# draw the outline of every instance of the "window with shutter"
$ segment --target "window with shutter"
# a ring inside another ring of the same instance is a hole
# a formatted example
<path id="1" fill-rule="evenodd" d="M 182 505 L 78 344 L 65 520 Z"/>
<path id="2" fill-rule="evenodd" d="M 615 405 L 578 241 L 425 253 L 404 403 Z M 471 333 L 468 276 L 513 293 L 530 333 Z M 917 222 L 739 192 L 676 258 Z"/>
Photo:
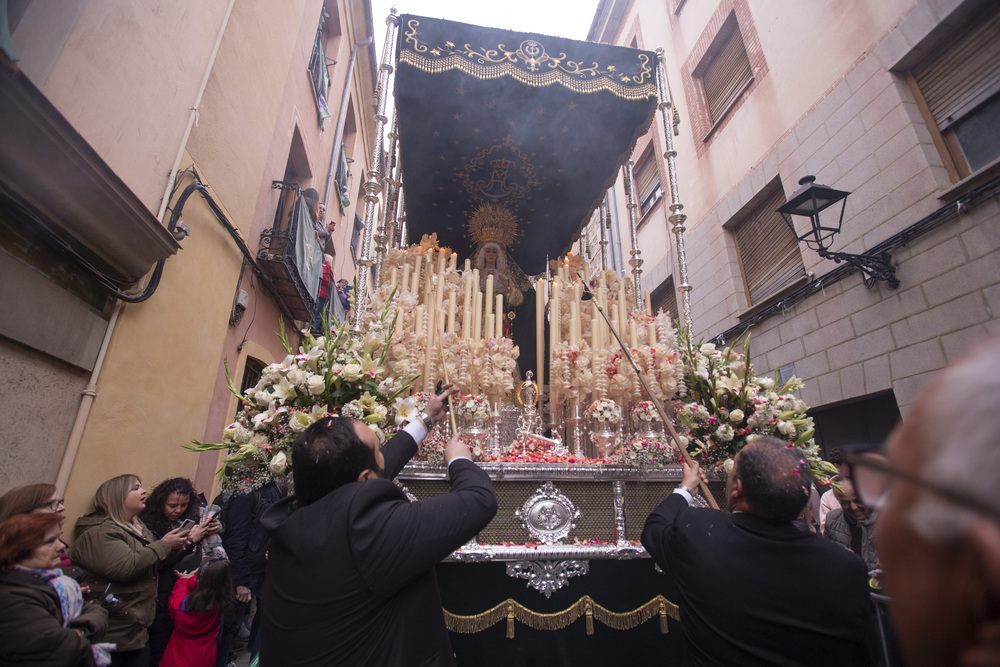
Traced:
<path id="1" fill-rule="evenodd" d="M 738 221 L 733 228 L 733 232 L 750 306 L 759 304 L 792 284 L 805 275 L 805 271 L 796 237 L 775 209 L 786 202 L 782 189 L 778 187 Z"/>
<path id="2" fill-rule="evenodd" d="M 679 316 L 678 311 L 677 298 L 672 275 L 659 285 L 651 294 L 651 304 L 653 313 L 657 314 L 662 311 L 670 314 L 671 319 L 678 319 Z"/>
<path id="3" fill-rule="evenodd" d="M 1000 7 L 990 2 L 983 12 L 973 17 L 909 72 L 928 122 L 940 132 L 946 160 L 950 157 L 953 181 L 965 177 L 1000 158 Z"/>
<path id="4" fill-rule="evenodd" d="M 662 189 L 656 162 L 653 151 L 649 151 L 640 161 L 638 166 L 633 171 L 636 186 L 637 200 L 640 206 L 640 216 L 644 216 L 649 211 L 662 195 Z"/>
<path id="5" fill-rule="evenodd" d="M 694 73 L 701 80 L 708 108 L 709 115 L 713 125 L 719 122 L 753 80 L 753 72 L 735 16 L 731 16 L 726 22 L 716 41 Z"/>

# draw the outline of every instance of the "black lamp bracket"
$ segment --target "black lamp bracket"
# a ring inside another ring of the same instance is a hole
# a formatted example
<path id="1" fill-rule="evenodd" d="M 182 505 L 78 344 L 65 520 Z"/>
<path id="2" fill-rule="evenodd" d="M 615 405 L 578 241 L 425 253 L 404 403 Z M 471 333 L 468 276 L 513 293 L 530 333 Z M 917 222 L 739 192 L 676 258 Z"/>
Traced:
<path id="1" fill-rule="evenodd" d="M 898 288 L 900 282 L 896 276 L 895 267 L 888 252 L 883 252 L 872 254 L 854 254 L 835 252 L 830 252 L 821 248 L 816 251 L 823 259 L 830 259 L 837 263 L 845 262 L 857 268 L 862 274 L 865 286 L 871 289 L 877 280 L 885 280 L 890 288 Z"/>

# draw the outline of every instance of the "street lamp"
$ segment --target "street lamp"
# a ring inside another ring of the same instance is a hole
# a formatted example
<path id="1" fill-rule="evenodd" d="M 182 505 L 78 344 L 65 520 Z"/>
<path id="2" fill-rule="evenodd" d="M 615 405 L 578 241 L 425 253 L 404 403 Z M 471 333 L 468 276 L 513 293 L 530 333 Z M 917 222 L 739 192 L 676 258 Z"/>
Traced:
<path id="1" fill-rule="evenodd" d="M 852 193 L 834 189 L 828 186 L 815 183 L 815 176 L 809 175 L 798 180 L 800 187 L 785 204 L 777 209 L 799 242 L 803 242 L 825 259 L 831 259 L 836 263 L 847 262 L 861 271 L 865 286 L 871 289 L 877 280 L 884 280 L 892 288 L 897 288 L 899 283 L 888 252 L 869 254 L 854 254 L 835 252 L 830 252 L 828 248 L 834 236 L 840 231 L 846 206 L 846 198 Z M 820 219 L 820 213 L 840 202 L 840 214 L 835 226 L 830 226 L 830 215 L 825 226 Z M 797 233 L 792 216 L 802 216 L 810 219 L 810 228 L 802 234 Z"/>

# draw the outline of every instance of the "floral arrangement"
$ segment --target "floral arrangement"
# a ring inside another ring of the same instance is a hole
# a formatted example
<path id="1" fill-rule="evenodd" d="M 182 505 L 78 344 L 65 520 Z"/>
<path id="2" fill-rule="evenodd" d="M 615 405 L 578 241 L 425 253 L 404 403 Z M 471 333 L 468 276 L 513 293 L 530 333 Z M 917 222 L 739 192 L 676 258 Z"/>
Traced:
<path id="1" fill-rule="evenodd" d="M 585 393 L 587 388 L 593 386 L 594 380 L 590 346 L 586 341 L 582 341 L 577 345 L 571 345 L 564 343 L 556 344 L 551 354 L 550 373 L 550 383 L 558 392 L 560 396 L 578 400 Z"/>
<path id="2" fill-rule="evenodd" d="M 474 344 L 473 357 L 470 363 L 476 372 L 478 379 L 478 392 L 497 400 L 514 389 L 514 374 L 517 368 L 516 361 L 519 355 L 519 348 L 513 345 L 513 341 L 509 338 L 499 338 L 492 337 L 477 341 L 468 341 Z"/>
<path id="3" fill-rule="evenodd" d="M 677 451 L 671 444 L 657 440 L 638 438 L 633 438 L 612 454 L 609 458 L 611 462 L 622 465 L 633 465 L 643 467 L 662 467 L 678 463 Z"/>
<path id="4" fill-rule="evenodd" d="M 691 455 L 718 470 L 728 472 L 735 456 L 746 444 L 765 435 L 772 435 L 802 449 L 816 479 L 822 482 L 837 471 L 832 465 L 822 459 L 814 439 L 813 419 L 805 415 L 809 407 L 794 395 L 803 386 L 800 379 L 793 377 L 777 389 L 773 379 L 755 376 L 748 357 L 749 331 L 742 341 L 742 352 L 731 347 L 721 350 L 712 344 L 694 344 L 686 333 L 680 336 L 681 353 L 686 371 L 681 397 L 674 401 L 677 418 L 683 427 L 684 434 L 692 446 Z"/>
<path id="5" fill-rule="evenodd" d="M 346 322 L 333 330 L 330 336 L 315 337 L 303 330 L 303 341 L 297 352 L 293 352 L 281 322 L 279 336 L 287 354 L 284 359 L 265 368 L 258 383 L 242 394 L 233 384 L 226 364 L 227 383 L 242 405 L 235 421 L 224 430 L 221 444 L 197 442 L 184 446 L 191 451 L 227 450 L 219 476 L 223 488 L 247 492 L 257 489 L 275 478 L 291 475 L 291 446 L 298 435 L 319 419 L 329 416 L 351 417 L 366 422 L 382 439 L 390 416 L 395 412 L 397 424 L 412 413 L 413 405 L 396 399 L 409 388 L 413 378 L 387 375 L 386 362 L 395 322 L 384 308 L 380 313 L 367 313 L 364 336 L 352 336 Z"/>
<path id="6" fill-rule="evenodd" d="M 654 404 L 650 401 L 642 401 L 631 406 L 631 412 L 632 420 L 636 422 L 642 421 L 649 422 L 654 421 L 663 422 Z"/>
<path id="7" fill-rule="evenodd" d="M 453 398 L 454 409 L 456 414 L 476 419 L 485 419 L 491 417 L 491 410 L 489 402 L 483 395 L 469 394 Z"/>
<path id="8" fill-rule="evenodd" d="M 611 424 L 619 424 L 622 420 L 622 411 L 619 405 L 613 400 L 606 398 L 601 398 L 590 404 L 584 413 L 585 417 L 592 418 L 600 422 L 607 422 Z"/>

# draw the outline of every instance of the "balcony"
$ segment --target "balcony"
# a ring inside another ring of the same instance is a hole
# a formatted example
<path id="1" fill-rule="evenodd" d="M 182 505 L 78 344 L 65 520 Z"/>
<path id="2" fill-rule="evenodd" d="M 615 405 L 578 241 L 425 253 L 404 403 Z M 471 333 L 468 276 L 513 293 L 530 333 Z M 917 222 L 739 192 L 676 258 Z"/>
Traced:
<path id="1" fill-rule="evenodd" d="M 263 271 L 272 278 L 278 298 L 292 315 L 299 321 L 309 321 L 315 308 L 322 272 L 323 252 L 316 238 L 311 213 L 300 193 L 298 183 L 274 181 L 272 187 L 281 191 L 272 227 L 262 232 L 257 258 Z"/>

